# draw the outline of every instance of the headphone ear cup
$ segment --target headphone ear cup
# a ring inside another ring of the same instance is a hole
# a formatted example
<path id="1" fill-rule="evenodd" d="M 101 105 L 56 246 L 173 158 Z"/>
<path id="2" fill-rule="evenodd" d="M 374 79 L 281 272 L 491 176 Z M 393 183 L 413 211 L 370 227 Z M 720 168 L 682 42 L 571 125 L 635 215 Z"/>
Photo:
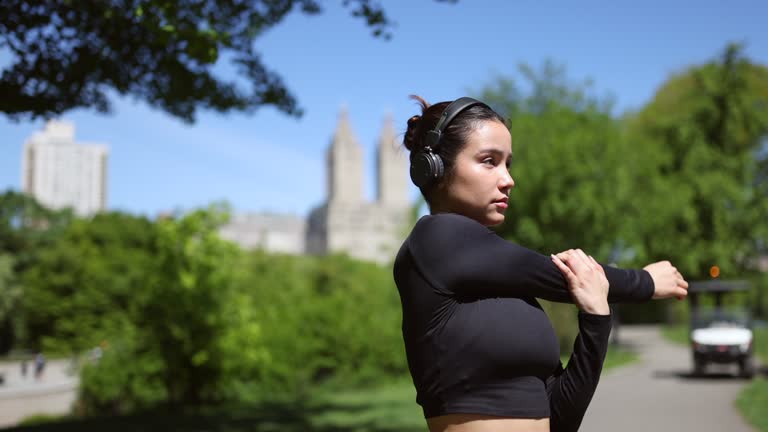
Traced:
<path id="1" fill-rule="evenodd" d="M 432 162 L 429 154 L 425 153 L 420 153 L 415 156 L 411 162 L 410 171 L 410 176 L 412 181 L 417 187 L 422 188 L 426 186 L 430 183 L 432 176 Z"/>
<path id="2" fill-rule="evenodd" d="M 432 177 L 436 182 L 443 177 L 445 169 L 444 164 L 441 157 L 437 154 L 433 153 L 428 153 L 433 162 Z"/>
<path id="3" fill-rule="evenodd" d="M 414 157 L 410 169 L 410 176 L 413 183 L 418 187 L 422 188 L 429 185 L 443 177 L 444 173 L 444 164 L 440 156 L 430 152 L 425 153 L 420 153 Z"/>

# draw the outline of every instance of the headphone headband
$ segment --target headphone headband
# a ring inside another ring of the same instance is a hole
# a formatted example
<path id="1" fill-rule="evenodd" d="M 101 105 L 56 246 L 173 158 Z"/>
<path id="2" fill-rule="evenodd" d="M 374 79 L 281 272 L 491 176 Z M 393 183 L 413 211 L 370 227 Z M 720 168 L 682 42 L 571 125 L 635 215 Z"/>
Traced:
<path id="1" fill-rule="evenodd" d="M 434 151 L 439 144 L 441 136 L 445 129 L 456 116 L 464 110 L 475 105 L 485 105 L 484 103 L 475 99 L 468 97 L 462 97 L 455 100 L 446 107 L 433 130 L 428 131 L 426 137 L 426 145 Z"/>

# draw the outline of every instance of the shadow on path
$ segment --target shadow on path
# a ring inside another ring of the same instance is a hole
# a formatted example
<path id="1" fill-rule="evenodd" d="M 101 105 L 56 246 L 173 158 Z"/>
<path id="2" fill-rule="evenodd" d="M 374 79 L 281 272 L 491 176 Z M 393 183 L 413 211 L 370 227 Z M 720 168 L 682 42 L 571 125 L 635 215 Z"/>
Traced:
<path id="1" fill-rule="evenodd" d="M 733 371 L 723 371 L 730 365 L 718 365 L 719 367 L 717 371 L 708 372 L 703 374 L 696 374 L 690 369 L 669 369 L 665 370 L 659 369 L 654 370 L 652 374 L 653 378 L 675 378 L 696 381 L 712 381 L 727 380 L 748 382 L 752 379 L 760 377 L 768 377 L 768 366 L 757 366 L 755 371 L 754 378 L 746 378 L 739 375 L 734 366 Z"/>

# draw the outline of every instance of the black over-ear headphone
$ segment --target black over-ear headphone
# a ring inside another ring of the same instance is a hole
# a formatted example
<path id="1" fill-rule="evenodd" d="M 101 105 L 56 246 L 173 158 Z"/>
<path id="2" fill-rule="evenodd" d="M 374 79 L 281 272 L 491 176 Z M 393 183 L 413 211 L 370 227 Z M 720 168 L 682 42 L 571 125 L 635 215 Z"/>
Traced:
<path id="1" fill-rule="evenodd" d="M 461 112 L 466 109 L 475 105 L 487 105 L 480 101 L 469 97 L 462 97 L 449 104 L 443 112 L 434 129 L 427 132 L 426 137 L 426 144 L 423 150 L 411 158 L 410 175 L 412 182 L 421 189 L 438 181 L 444 174 L 445 169 L 443 161 L 436 152 L 440 142 L 441 136 L 452 120 Z"/>

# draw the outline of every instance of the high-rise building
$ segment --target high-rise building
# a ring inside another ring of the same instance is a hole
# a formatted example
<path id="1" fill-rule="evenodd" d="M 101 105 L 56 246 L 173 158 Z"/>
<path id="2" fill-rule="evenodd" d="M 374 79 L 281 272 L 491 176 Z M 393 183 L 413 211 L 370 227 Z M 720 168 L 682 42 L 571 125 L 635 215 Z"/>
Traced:
<path id="1" fill-rule="evenodd" d="M 22 159 L 22 190 L 36 199 L 45 206 L 56 209 L 71 207 L 78 216 L 88 216 L 105 209 L 107 198 L 107 168 L 108 150 L 105 145 L 75 143 L 75 125 L 67 122 L 51 120 L 47 122 L 43 130 L 35 132 L 24 144 Z"/>

